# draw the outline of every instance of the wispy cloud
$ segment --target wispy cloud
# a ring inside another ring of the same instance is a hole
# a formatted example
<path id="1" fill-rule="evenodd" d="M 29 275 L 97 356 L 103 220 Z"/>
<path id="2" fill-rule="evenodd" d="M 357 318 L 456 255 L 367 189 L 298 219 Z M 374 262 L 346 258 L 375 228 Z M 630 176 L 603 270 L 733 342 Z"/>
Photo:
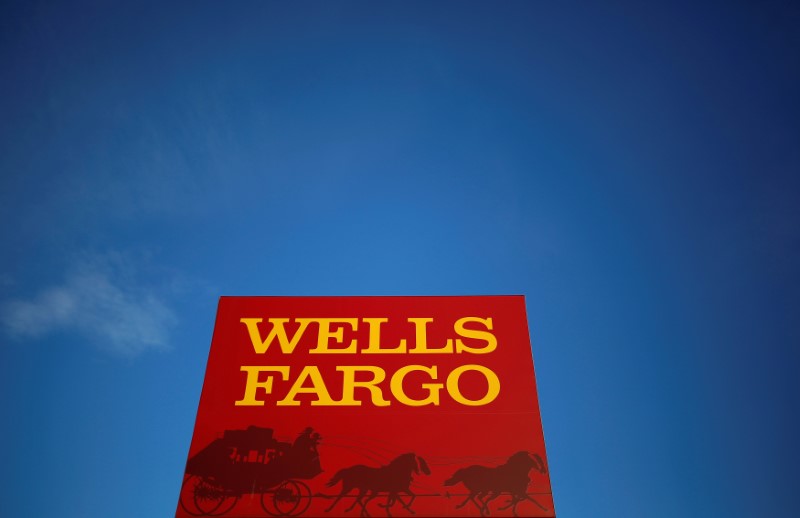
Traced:
<path id="1" fill-rule="evenodd" d="M 101 350 L 124 356 L 134 356 L 148 350 L 163 350 L 169 348 L 169 332 L 176 322 L 176 316 L 164 300 L 164 295 L 156 286 L 145 284 L 125 256 L 116 253 L 86 258 L 67 272 L 62 283 L 46 288 L 29 298 L 7 301 L 0 309 L 0 320 L 7 333 L 18 338 L 39 338 L 57 331 L 78 333 L 95 344 Z"/>

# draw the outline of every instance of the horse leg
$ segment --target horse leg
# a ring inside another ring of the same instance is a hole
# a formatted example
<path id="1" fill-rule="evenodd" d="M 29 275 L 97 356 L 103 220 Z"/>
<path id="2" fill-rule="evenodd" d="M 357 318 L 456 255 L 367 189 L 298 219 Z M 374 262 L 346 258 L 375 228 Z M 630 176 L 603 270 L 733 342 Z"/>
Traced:
<path id="1" fill-rule="evenodd" d="M 378 504 L 386 510 L 387 516 L 391 517 L 390 509 L 395 503 L 398 498 L 396 492 L 388 492 L 387 495 L 387 499 L 385 504 Z"/>
<path id="2" fill-rule="evenodd" d="M 486 498 L 492 496 L 492 492 L 486 493 L 481 491 L 476 494 L 476 500 L 472 500 L 478 508 L 481 516 L 489 516 L 490 514 L 488 506 L 488 502 L 493 498 Z"/>
<path id="3" fill-rule="evenodd" d="M 505 506 L 498 508 L 498 510 L 504 510 L 508 509 L 514 505 L 517 500 L 516 496 L 512 494 L 510 499 Z"/>
<path id="4" fill-rule="evenodd" d="M 397 493 L 396 498 L 407 511 L 411 514 L 416 514 L 411 508 L 411 504 L 412 505 L 416 498 L 416 494 L 415 494 L 409 489 L 404 491 L 411 497 L 407 504 Z"/>
<path id="5" fill-rule="evenodd" d="M 386 509 L 386 516 L 392 516 L 392 514 L 390 510 L 394 504 L 397 500 L 397 494 L 395 493 L 390 493 L 386 495 L 386 505 L 383 506 L 384 509 Z"/>
<path id="6" fill-rule="evenodd" d="M 512 513 L 514 516 L 518 516 L 516 513 L 516 508 L 519 503 L 520 502 L 527 499 L 532 501 L 545 512 L 547 509 L 543 507 L 537 502 L 531 498 L 525 493 L 511 493 L 511 500 L 509 500 L 508 504 L 503 507 L 499 508 L 499 510 L 504 510 L 510 508 L 512 509 Z"/>
<path id="7" fill-rule="evenodd" d="M 368 517 L 370 516 L 367 510 L 367 504 L 379 494 L 375 490 L 371 490 L 366 500 L 360 503 L 362 510 L 360 516 L 364 517 Z M 359 499 L 360 502 L 360 496 Z"/>
<path id="8" fill-rule="evenodd" d="M 525 499 L 532 501 L 535 505 L 539 507 L 541 510 L 545 511 L 549 510 L 547 508 L 543 506 L 536 500 L 530 496 L 526 494 L 525 497 Z"/>
<path id="9" fill-rule="evenodd" d="M 489 514 L 489 503 L 498 497 L 501 493 L 493 491 L 489 493 L 483 501 L 483 511 L 487 517 Z M 499 510 L 506 509 L 504 508 L 499 508 Z"/>
<path id="10" fill-rule="evenodd" d="M 340 493 L 335 499 L 333 503 L 326 509 L 325 508 L 325 512 L 330 512 L 341 499 L 349 492 L 351 488 L 346 486 L 345 486 Z"/>
<path id="11" fill-rule="evenodd" d="M 348 512 L 355 508 L 355 506 L 360 504 L 363 508 L 363 504 L 361 504 L 361 500 L 365 494 L 366 492 L 363 488 L 359 488 L 359 492 L 357 496 L 352 505 L 345 510 L 345 512 Z"/>
<path id="12" fill-rule="evenodd" d="M 389 493 L 391 500 L 387 499 L 387 504 L 381 507 L 389 507 L 394 506 L 396 502 L 400 502 L 401 506 L 408 509 L 408 505 L 405 502 L 400 496 L 399 492 L 393 492 Z M 413 510 L 412 513 L 413 515 Z"/>
<path id="13" fill-rule="evenodd" d="M 489 516 L 490 514 L 488 503 L 492 498 L 493 493 L 489 492 L 489 493 L 480 492 L 477 496 L 477 501 L 480 502 L 480 507 L 479 511 L 481 516 Z"/>
<path id="14" fill-rule="evenodd" d="M 458 510 L 459 509 L 463 507 L 471 500 L 474 502 L 473 497 L 474 493 L 470 493 L 465 500 L 455 506 Z"/>
<path id="15" fill-rule="evenodd" d="M 513 516 L 517 517 L 516 509 L 517 505 L 523 498 L 514 497 L 513 500 L 512 512 Z"/>
<path id="16" fill-rule="evenodd" d="M 524 498 L 512 493 L 510 502 L 504 507 L 500 508 L 502 510 L 510 508 L 512 509 L 512 515 L 516 517 L 518 516 L 516 512 L 516 507 L 520 501 L 526 499 Z"/>

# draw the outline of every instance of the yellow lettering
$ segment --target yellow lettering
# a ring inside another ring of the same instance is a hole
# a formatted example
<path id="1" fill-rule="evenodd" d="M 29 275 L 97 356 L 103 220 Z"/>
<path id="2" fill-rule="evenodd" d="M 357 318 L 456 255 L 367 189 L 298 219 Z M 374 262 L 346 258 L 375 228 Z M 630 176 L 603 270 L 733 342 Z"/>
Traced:
<path id="1" fill-rule="evenodd" d="M 411 353 L 420 354 L 443 353 L 453 353 L 453 339 L 448 339 L 443 347 L 439 348 L 429 348 L 427 344 L 427 324 L 433 322 L 433 318 L 408 318 L 409 322 L 414 323 L 416 340 L 415 347 L 408 352 Z"/>
<path id="2" fill-rule="evenodd" d="M 498 396 L 500 389 L 500 385 L 499 380 L 496 374 L 488 368 L 478 365 L 464 365 L 453 370 L 448 376 L 446 383 L 448 392 L 453 399 L 457 402 L 467 406 L 483 406 L 495 400 Z M 486 378 L 488 386 L 486 395 L 478 400 L 470 400 L 464 397 L 460 391 L 458 381 L 462 373 L 469 370 L 480 372 Z"/>
<path id="3" fill-rule="evenodd" d="M 428 395 L 425 399 L 417 400 L 409 398 L 405 393 L 403 387 L 403 382 L 406 375 L 413 371 L 421 371 L 427 373 L 433 380 L 437 380 L 437 366 L 428 367 L 417 365 L 408 365 L 397 370 L 391 379 L 390 384 L 392 393 L 399 403 L 409 406 L 423 406 L 432 404 L 435 405 L 440 405 L 439 392 L 443 386 L 441 383 L 424 383 L 420 386 L 428 390 Z"/>
<path id="4" fill-rule="evenodd" d="M 300 406 L 301 402 L 294 399 L 298 394 L 302 393 L 315 394 L 318 400 L 311 401 L 311 406 L 335 406 L 336 402 L 331 398 L 318 367 L 314 366 L 305 366 L 291 387 L 285 398 L 276 403 L 277 406 Z M 308 387 L 303 386 L 307 379 L 311 381 L 312 386 Z"/>
<path id="5" fill-rule="evenodd" d="M 313 354 L 328 354 L 332 353 L 349 354 L 356 354 L 357 340 L 353 339 L 347 347 L 343 349 L 334 349 L 330 348 L 330 340 L 332 339 L 337 343 L 342 343 L 344 339 L 343 335 L 344 327 L 339 327 L 334 330 L 330 329 L 332 324 L 340 324 L 349 325 L 353 331 L 357 331 L 358 322 L 358 318 L 326 318 L 310 319 L 298 318 L 297 321 L 303 323 L 317 322 L 319 326 L 318 344 L 316 348 L 308 351 Z"/>
<path id="6" fill-rule="evenodd" d="M 493 328 L 492 318 L 483 319 L 478 317 L 465 317 L 460 319 L 455 323 L 454 328 L 455 332 L 460 336 L 464 338 L 486 341 L 486 346 L 479 348 L 471 347 L 467 345 L 460 339 L 456 339 L 456 353 L 466 352 L 476 354 L 484 354 L 492 352 L 497 348 L 497 338 L 490 332 Z M 473 322 L 482 324 L 488 331 L 466 328 L 465 324 Z"/>
<path id="7" fill-rule="evenodd" d="M 401 339 L 399 344 L 397 347 L 390 349 L 385 349 L 381 348 L 380 337 L 380 328 L 383 323 L 388 322 L 388 318 L 365 318 L 361 319 L 369 325 L 369 340 L 368 347 L 362 351 L 362 353 L 383 354 L 402 354 L 407 352 L 407 343 L 405 339 Z"/>
<path id="8" fill-rule="evenodd" d="M 259 388 L 264 390 L 266 394 L 271 394 L 273 382 L 273 375 L 268 376 L 265 381 L 259 381 L 258 379 L 261 372 L 276 372 L 280 374 L 282 380 L 286 380 L 289 374 L 289 366 L 279 366 L 275 367 L 269 366 L 242 366 L 240 370 L 247 373 L 245 389 L 244 395 L 242 399 L 235 402 L 235 406 L 263 406 L 265 401 L 256 399 L 256 395 Z"/>
<path id="9" fill-rule="evenodd" d="M 361 406 L 361 400 L 354 400 L 354 392 L 356 387 L 366 388 L 370 391 L 372 403 L 376 406 L 389 406 L 390 402 L 384 399 L 382 391 L 377 385 L 385 379 L 385 372 L 382 368 L 375 366 L 339 366 L 336 370 L 343 373 L 343 393 L 342 400 L 336 403 L 336 405 Z M 355 380 L 356 372 L 368 372 L 372 374 L 372 380 L 358 381 Z"/>
<path id="10" fill-rule="evenodd" d="M 266 339 L 262 340 L 258 324 L 262 322 L 263 318 L 241 318 L 240 322 L 245 324 L 248 330 L 251 342 L 256 353 L 261 354 L 266 353 L 270 345 L 277 336 L 281 350 L 285 354 L 291 354 L 294 350 L 307 327 L 309 322 L 304 319 L 296 319 L 301 324 L 290 341 L 288 337 L 284 325 L 291 319 L 283 318 L 270 318 L 269 321 L 273 326 Z"/>

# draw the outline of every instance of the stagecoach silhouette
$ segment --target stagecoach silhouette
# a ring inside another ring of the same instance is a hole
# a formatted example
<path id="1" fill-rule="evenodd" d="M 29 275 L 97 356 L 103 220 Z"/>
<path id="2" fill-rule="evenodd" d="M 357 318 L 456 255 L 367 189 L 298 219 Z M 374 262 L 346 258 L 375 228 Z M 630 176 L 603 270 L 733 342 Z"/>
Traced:
<path id="1" fill-rule="evenodd" d="M 188 460 L 180 498 L 180 507 L 192 516 L 221 516 L 232 510 L 242 495 L 259 493 L 261 506 L 271 516 L 299 516 L 310 506 L 312 496 L 310 488 L 303 480 L 309 480 L 322 472 L 319 456 L 316 447 L 321 437 L 310 428 L 306 428 L 292 444 L 275 439 L 273 429 L 251 426 L 244 430 L 226 430 L 221 438 L 216 439 Z"/>
<path id="2" fill-rule="evenodd" d="M 464 494 L 437 493 L 417 494 L 411 489 L 415 476 L 430 475 L 431 471 L 425 459 L 411 452 L 398 455 L 383 466 L 353 465 L 336 470 L 324 485 L 328 488 L 339 488 L 338 494 L 313 493 L 306 482 L 322 473 L 317 446 L 322 437 L 310 428 L 303 430 L 292 443 L 275 439 L 273 428 L 251 426 L 243 430 L 227 430 L 188 460 L 179 502 L 180 507 L 191 516 L 222 516 L 232 511 L 242 496 L 247 495 L 257 498 L 263 511 L 272 516 L 296 517 L 306 512 L 316 496 L 333 501 L 323 511 L 329 512 L 338 507 L 340 512 L 357 513 L 362 517 L 370 517 L 369 506 L 381 507 L 389 518 L 397 507 L 409 514 L 416 514 L 412 507 L 417 497 L 466 497 L 454 506 L 458 510 L 471 503 L 482 517 L 490 516 L 490 505 L 504 495 L 510 499 L 498 505 L 497 511 L 510 510 L 513 516 L 517 516 L 517 506 L 526 500 L 547 511 L 528 491 L 531 469 L 543 474 L 547 472 L 543 459 L 538 454 L 521 451 L 512 455 L 500 466 L 472 465 L 458 469 L 443 483 L 445 487 L 462 485 L 469 491 Z M 339 504 L 345 498 L 349 504 Z"/>

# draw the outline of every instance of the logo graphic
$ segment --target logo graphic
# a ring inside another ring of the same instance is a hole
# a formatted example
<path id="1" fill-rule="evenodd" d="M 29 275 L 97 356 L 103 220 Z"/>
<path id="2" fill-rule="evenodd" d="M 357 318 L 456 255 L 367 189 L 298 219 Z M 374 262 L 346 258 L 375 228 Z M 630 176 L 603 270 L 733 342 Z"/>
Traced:
<path id="1" fill-rule="evenodd" d="M 227 297 L 221 298 L 194 432 L 175 517 L 204 516 L 250 517 L 255 516 L 555 516 L 546 460 L 523 297 L 518 296 L 482 297 Z"/>

